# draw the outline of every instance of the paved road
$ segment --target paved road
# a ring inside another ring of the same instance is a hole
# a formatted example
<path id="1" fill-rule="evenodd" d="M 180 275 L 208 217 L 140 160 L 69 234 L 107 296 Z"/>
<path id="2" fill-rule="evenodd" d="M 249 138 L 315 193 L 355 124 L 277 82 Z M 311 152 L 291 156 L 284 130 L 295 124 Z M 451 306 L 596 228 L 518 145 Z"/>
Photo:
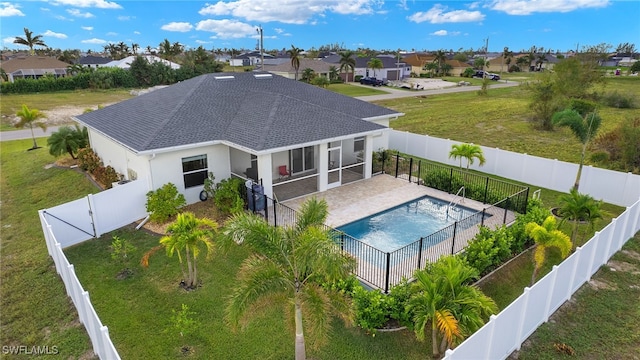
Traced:
<path id="1" fill-rule="evenodd" d="M 377 95 L 373 95 L 356 97 L 354 98 L 369 102 L 374 101 L 410 97 L 461 92 L 474 91 L 480 90 L 482 86 L 453 86 L 453 87 L 434 89 L 428 89 L 417 91 L 402 90 L 388 87 L 383 87 L 375 88 L 386 92 L 389 94 Z M 20 129 L 22 130 L 4 131 L 0 132 L 0 141 L 5 141 L 23 139 L 28 139 L 32 138 L 31 129 Z M 44 132 L 39 127 L 33 130 L 36 138 L 45 137 L 49 137 L 53 132 L 57 132 L 60 126 L 51 126 Z M 519 82 L 505 82 L 501 81 L 491 84 L 489 89 L 518 86 Z M 370 87 L 366 85 L 354 84 L 352 85 Z"/>
<path id="2" fill-rule="evenodd" d="M 5 141 L 23 139 L 32 139 L 32 134 L 30 129 L 26 128 L 26 129 L 7 131 L 0 132 L 0 141 Z M 47 130 L 43 132 L 42 128 L 37 127 L 33 129 L 33 133 L 36 138 L 45 137 L 49 137 L 52 133 L 57 132 L 60 126 L 51 126 L 47 128 Z"/>
<path id="3" fill-rule="evenodd" d="M 428 89 L 416 91 L 404 90 L 396 89 L 388 87 L 381 87 L 375 88 L 387 92 L 389 94 L 378 95 L 374 95 L 355 97 L 357 99 L 370 102 L 372 101 L 385 100 L 400 98 L 421 96 L 428 95 L 454 93 L 472 91 L 477 91 L 481 89 L 481 86 L 452 86 L 452 87 L 433 89 Z M 517 82 L 511 81 L 512 82 L 501 81 L 490 83 L 489 90 L 497 88 L 511 87 L 521 85 Z M 357 84 L 357 86 L 367 86 L 365 85 L 361 85 Z"/>

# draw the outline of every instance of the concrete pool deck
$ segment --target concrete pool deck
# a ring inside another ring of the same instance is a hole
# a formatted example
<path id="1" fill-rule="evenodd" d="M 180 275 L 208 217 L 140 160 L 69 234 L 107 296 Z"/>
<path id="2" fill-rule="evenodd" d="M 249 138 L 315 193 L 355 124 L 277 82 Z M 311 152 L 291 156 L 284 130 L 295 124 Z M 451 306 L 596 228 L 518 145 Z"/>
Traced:
<path id="1" fill-rule="evenodd" d="M 449 202 L 454 200 L 461 203 L 465 207 L 477 210 L 481 210 L 487 206 L 477 201 L 462 198 L 448 193 L 412 183 L 405 179 L 396 178 L 389 175 L 375 175 L 371 178 L 351 183 L 322 192 L 312 194 L 281 202 L 285 205 L 297 211 L 306 200 L 314 196 L 319 199 L 325 199 L 328 205 L 329 213 L 326 224 L 334 228 L 374 214 L 427 195 Z"/>

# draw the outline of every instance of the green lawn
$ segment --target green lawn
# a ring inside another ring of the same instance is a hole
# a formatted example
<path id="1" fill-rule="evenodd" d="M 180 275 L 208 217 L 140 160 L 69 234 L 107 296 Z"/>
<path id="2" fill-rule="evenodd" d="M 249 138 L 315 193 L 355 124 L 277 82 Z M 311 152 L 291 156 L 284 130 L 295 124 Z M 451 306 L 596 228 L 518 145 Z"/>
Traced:
<path id="1" fill-rule="evenodd" d="M 490 89 L 488 96 L 481 96 L 475 92 L 435 95 L 380 101 L 375 103 L 407 114 L 391 122 L 390 126 L 394 129 L 487 146 L 549 158 L 578 163 L 580 158 L 581 145 L 568 128 L 562 128 L 552 131 L 537 130 L 529 120 L 530 115 L 528 94 L 521 86 L 512 88 Z M 617 109 L 603 106 L 600 111 L 603 121 L 600 133 L 604 133 L 612 129 L 625 118 L 640 118 L 640 108 L 632 109 Z M 638 100 L 640 107 L 640 79 L 635 78 L 611 79 L 606 86 L 598 91 L 607 92 L 616 90 L 622 93 L 633 94 Z"/>
<path id="2" fill-rule="evenodd" d="M 366 87 L 348 84 L 332 84 L 327 87 L 328 90 L 344 95 L 354 97 L 376 95 L 388 94 L 388 92 L 378 90 L 373 87 Z"/>

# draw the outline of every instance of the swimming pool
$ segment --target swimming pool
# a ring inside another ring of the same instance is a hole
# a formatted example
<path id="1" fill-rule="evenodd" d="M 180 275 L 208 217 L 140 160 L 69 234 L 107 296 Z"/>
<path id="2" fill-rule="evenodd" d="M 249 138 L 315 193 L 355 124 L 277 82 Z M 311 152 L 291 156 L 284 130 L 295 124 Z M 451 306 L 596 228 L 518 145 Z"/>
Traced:
<path id="1" fill-rule="evenodd" d="M 477 212 L 477 211 L 458 205 L 449 207 L 449 203 L 439 199 L 426 196 L 373 215 L 339 227 L 337 229 L 365 243 L 385 252 L 392 252 L 423 237 L 430 235 L 444 228 Z"/>

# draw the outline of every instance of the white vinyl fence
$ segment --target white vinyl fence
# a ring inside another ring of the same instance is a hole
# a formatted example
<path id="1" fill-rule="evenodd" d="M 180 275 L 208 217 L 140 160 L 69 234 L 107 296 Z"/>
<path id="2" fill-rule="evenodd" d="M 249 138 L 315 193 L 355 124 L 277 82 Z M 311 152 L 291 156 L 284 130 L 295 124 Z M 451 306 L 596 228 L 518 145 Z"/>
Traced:
<path id="1" fill-rule="evenodd" d="M 519 350 L 522 343 L 564 303 L 603 265 L 640 229 L 640 199 L 601 231 L 596 233 L 584 246 L 577 248 L 575 252 L 530 288 L 525 288 L 524 293 L 497 315 L 492 315 L 488 323 L 457 347 L 447 351 L 444 359 L 448 360 L 465 359 L 506 359 L 514 350 Z"/>
<path id="2" fill-rule="evenodd" d="M 118 360 L 120 358 L 109 336 L 108 328 L 102 324 L 91 303 L 88 292 L 84 290 L 75 273 L 74 265 L 70 264 L 62 249 L 119 228 L 147 216 L 145 205 L 148 188 L 148 181 L 138 180 L 93 195 L 48 209 L 40 210 L 39 215 L 49 255 L 53 258 L 57 272 L 63 280 L 67 294 L 72 300 L 77 310 L 81 322 L 85 327 L 91 340 L 94 352 L 101 359 Z"/>
<path id="3" fill-rule="evenodd" d="M 497 148 L 481 147 L 483 151 L 486 162 L 481 168 L 476 161 L 471 167 L 473 169 L 557 191 L 566 192 L 573 186 L 579 165 L 571 163 L 502 150 Z M 621 206 L 631 206 L 640 196 L 640 176 L 629 173 L 624 173 L 588 166 L 584 166 L 581 177 L 579 191 L 590 195 L 599 200 Z M 449 159 L 449 152 L 453 144 L 461 143 L 450 140 L 392 130 L 389 133 L 389 144 L 388 148 L 437 162 L 458 166 L 459 160 Z"/>

